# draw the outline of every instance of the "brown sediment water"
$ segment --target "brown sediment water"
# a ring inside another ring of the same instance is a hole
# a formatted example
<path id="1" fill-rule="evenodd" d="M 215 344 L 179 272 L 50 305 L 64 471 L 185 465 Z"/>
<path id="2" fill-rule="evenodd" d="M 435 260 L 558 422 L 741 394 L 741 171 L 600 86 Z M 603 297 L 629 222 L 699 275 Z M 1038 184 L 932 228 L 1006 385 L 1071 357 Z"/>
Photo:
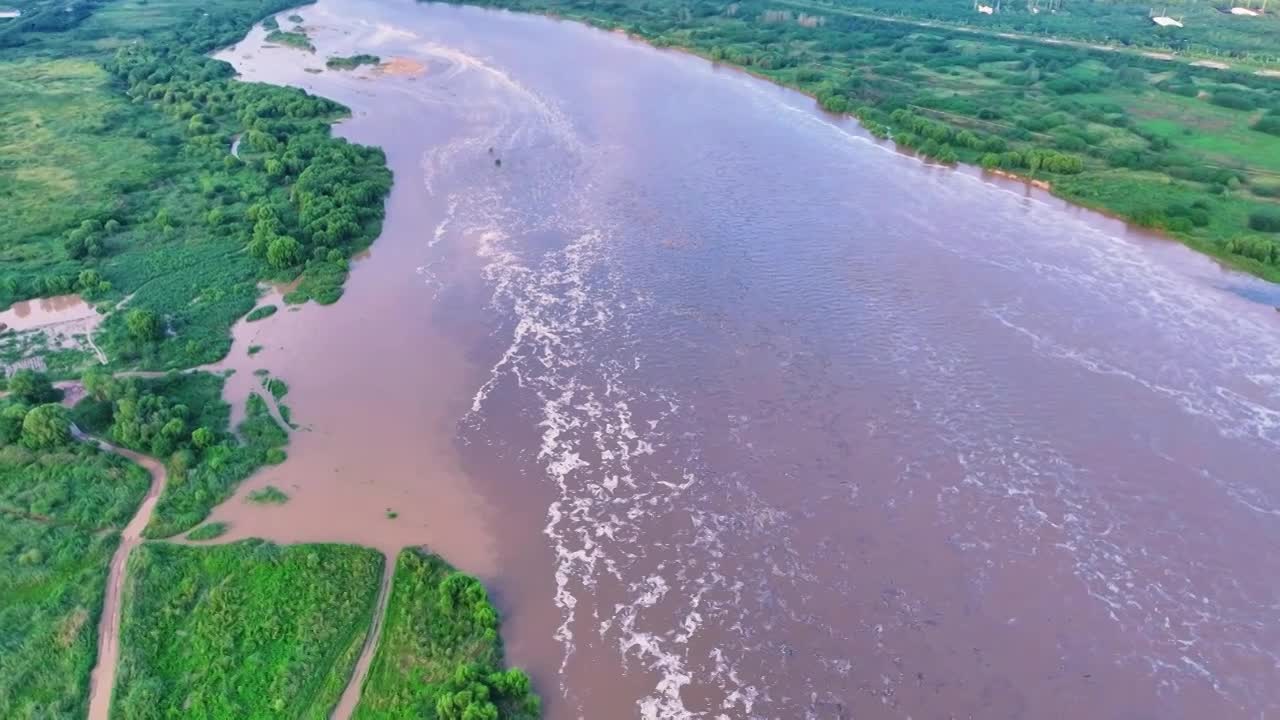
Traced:
<path id="1" fill-rule="evenodd" d="M 212 514 L 238 537 L 363 543 L 389 553 L 422 544 L 489 583 L 502 610 L 508 656 L 530 669 L 551 718 L 1264 717 L 1279 710 L 1280 492 L 1274 481 L 1280 430 L 1280 291 L 1183 248 L 1004 177 L 924 163 L 815 108 L 811 99 L 685 54 L 655 50 L 616 34 L 544 18 L 396 0 L 323 0 L 300 10 L 322 55 L 375 54 L 422 64 L 425 74 L 306 73 L 303 53 L 263 46 L 260 27 L 223 55 L 248 80 L 301 86 L 352 108 L 338 135 L 384 148 L 396 178 L 382 237 L 355 265 L 342 300 L 329 308 L 309 305 L 236 327 L 227 392 L 236 401 L 258 388 L 257 368 L 289 381 L 293 431 L 287 462 L 253 477 Z M 271 483 L 292 496 L 283 507 L 243 503 L 243 495 Z"/>
<path id="2" fill-rule="evenodd" d="M 28 339 L 43 334 L 42 342 L 28 346 L 25 355 L 37 361 L 45 349 L 86 349 L 94 353 L 99 362 L 106 363 L 106 357 L 93 341 L 92 336 L 103 318 L 95 308 L 77 295 L 63 295 L 18 302 L 0 313 L 0 337 L 5 337 L 10 333 L 17 333 Z M 44 366 L 38 362 L 34 367 L 39 370 Z M 24 365 L 20 362 L 10 370 Z M 25 341 L 17 340 L 20 345 Z"/>
<path id="3" fill-rule="evenodd" d="M 88 719 L 93 720 L 106 720 L 110 717 L 111 700 L 118 666 L 122 605 L 128 559 L 132 551 L 142 542 L 142 532 L 149 522 L 157 501 L 165 486 L 166 472 L 163 465 L 153 458 L 103 442 L 74 430 L 76 439 L 94 444 L 104 451 L 117 454 L 141 466 L 150 474 L 151 482 L 147 493 L 135 514 L 121 532 L 120 543 L 111 560 L 105 590 L 101 616 L 99 622 L 96 664 L 90 675 Z"/>
<path id="4" fill-rule="evenodd" d="M 100 317 L 94 307 L 76 295 L 61 295 L 16 303 L 0 313 L 0 326 L 17 331 L 33 329 L 62 323 L 80 321 L 97 321 Z"/>

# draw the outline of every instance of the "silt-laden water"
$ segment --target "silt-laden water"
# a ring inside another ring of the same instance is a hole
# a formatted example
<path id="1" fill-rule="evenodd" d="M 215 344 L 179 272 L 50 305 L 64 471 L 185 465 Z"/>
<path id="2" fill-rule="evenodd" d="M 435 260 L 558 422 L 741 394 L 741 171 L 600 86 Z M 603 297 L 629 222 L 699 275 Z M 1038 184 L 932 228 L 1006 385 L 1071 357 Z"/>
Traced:
<path id="1" fill-rule="evenodd" d="M 1185 249 L 1009 181 L 922 163 L 813 108 L 811 99 L 683 54 L 655 50 L 618 35 L 550 19 L 393 0 L 324 0 L 300 10 L 319 54 L 263 46 L 261 29 L 223 55 L 248 79 L 304 86 L 354 109 L 340 135 L 384 147 L 397 178 L 384 231 L 336 306 L 281 314 L 239 330 L 236 354 L 253 342 L 267 347 L 231 379 L 248 387 L 258 366 L 288 379 L 298 424 L 288 462 L 247 485 L 278 484 L 294 497 L 283 509 L 231 503 L 217 512 L 239 533 L 289 539 L 344 539 L 389 548 L 422 542 L 487 580 L 504 611 L 508 656 L 531 669 L 552 718 L 1266 718 L 1280 710 L 1280 318 L 1275 287 L 1225 270 Z M 400 59 L 393 71 L 305 72 L 353 52 Z"/>

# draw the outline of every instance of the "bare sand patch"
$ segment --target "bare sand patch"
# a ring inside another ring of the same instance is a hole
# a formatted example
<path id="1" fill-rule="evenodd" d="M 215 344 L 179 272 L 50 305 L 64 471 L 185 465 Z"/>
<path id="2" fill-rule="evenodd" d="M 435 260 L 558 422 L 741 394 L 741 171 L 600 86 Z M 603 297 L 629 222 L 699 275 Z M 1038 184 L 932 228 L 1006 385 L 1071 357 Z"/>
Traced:
<path id="1" fill-rule="evenodd" d="M 380 72 L 387 75 L 400 76 L 418 76 L 426 73 L 426 66 L 422 63 L 409 58 L 399 57 L 391 59 L 379 66 Z"/>

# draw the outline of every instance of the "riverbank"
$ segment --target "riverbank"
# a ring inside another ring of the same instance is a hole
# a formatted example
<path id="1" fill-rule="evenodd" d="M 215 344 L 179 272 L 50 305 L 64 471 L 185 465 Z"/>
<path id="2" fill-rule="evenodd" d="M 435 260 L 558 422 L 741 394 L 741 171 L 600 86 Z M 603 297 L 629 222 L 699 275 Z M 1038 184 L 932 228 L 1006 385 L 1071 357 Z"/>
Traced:
<path id="1" fill-rule="evenodd" d="M 297 10 L 318 53 L 263 45 L 261 26 L 221 53 L 246 80 L 304 89 L 350 108 L 334 135 L 382 149 L 395 178 L 379 240 L 352 261 L 340 301 L 289 307 L 276 289 L 253 303 L 281 310 L 234 326 L 217 395 L 231 400 L 225 419 L 205 391 L 176 387 L 145 404 L 189 409 L 172 470 L 207 454 L 191 428 L 205 425 L 223 442 L 242 416 L 260 421 L 243 439 L 287 433 L 287 460 L 248 477 L 228 500 L 170 525 L 217 537 L 210 547 L 150 540 L 136 550 L 137 604 L 126 603 L 122 652 L 133 654 L 116 690 L 132 705 L 214 718 L 280 714 L 268 679 L 298 690 L 283 702 L 310 718 L 335 707 L 378 718 L 408 697 L 430 709 L 438 691 L 488 693 L 524 683 L 454 671 L 459 646 L 527 663 L 551 718 L 856 715 L 1160 714 L 1169 718 L 1227 716 L 1271 703 L 1273 563 L 1232 551 L 1272 543 L 1276 497 L 1260 471 L 1275 461 L 1275 313 L 1253 294 L 1265 284 L 1016 180 L 908 157 L 843 115 L 821 113 L 801 94 L 679 53 L 663 53 L 598 30 L 528 15 L 391 0 L 324 0 Z M 325 54 L 394 57 L 424 73 L 312 72 Z M 34 471 L 89 448 L 62 445 L 37 458 L 10 444 L 0 454 Z M 485 581 L 492 595 L 413 549 L 424 544 Z M 248 397 L 288 385 L 288 419 Z M 70 606 L 41 620 L 52 639 L 79 616 Z M 127 521 L 147 484 L 125 474 L 133 494 L 113 501 Z M 12 511 L 64 521 L 24 491 Z M 465 686 L 411 684 L 420 676 L 451 676 Z M 246 136 L 239 155 L 253 163 L 257 145 Z M 211 147 L 227 162 L 229 136 Z"/>
<path id="2" fill-rule="evenodd" d="M 102 445 L 102 450 L 144 465 L 153 479 L 110 557 L 103 556 L 104 594 L 74 612 L 98 628 L 97 663 L 64 679 L 72 687 L 65 702 L 76 704 L 74 684 L 89 679 L 88 716 L 134 715 L 147 705 L 168 703 L 164 698 L 145 699 L 159 677 L 163 686 L 184 687 L 193 694 L 173 707 L 211 717 L 237 717 L 257 713 L 239 700 L 188 674 L 171 683 L 160 675 L 190 659 L 198 669 L 212 666 L 212 659 L 200 656 L 202 642 L 222 647 L 217 663 L 233 662 L 257 681 L 293 673 L 287 683 L 301 682 L 305 691 L 294 710 L 309 717 L 328 716 L 331 704 L 342 718 L 358 707 L 359 685 L 376 649 L 383 606 L 390 591 L 392 567 L 388 561 L 381 582 L 365 588 L 358 580 L 366 556 L 380 556 L 377 550 L 354 543 L 376 546 L 384 557 L 431 540 L 433 550 L 450 545 L 448 537 L 425 531 L 418 507 L 440 508 L 444 483 L 424 484 L 420 473 L 404 470 L 385 476 L 386 491 L 378 493 L 343 483 L 328 467 L 319 475 L 337 492 L 352 492 L 349 503 L 318 497 L 311 487 L 289 486 L 289 504 L 266 506 L 244 502 L 256 489 L 248 483 L 233 495 L 237 482 L 254 467 L 283 462 L 288 434 L 344 434 L 347 426 L 327 424 L 325 415 L 317 412 L 306 426 L 296 427 L 276 399 L 292 389 L 291 402 L 305 390 L 333 396 L 327 376 L 316 389 L 307 377 L 299 377 L 290 389 L 275 370 L 281 355 L 315 347 L 284 347 L 282 336 L 291 333 L 333 340 L 334 317 L 307 299 L 332 304 L 342 292 L 351 248 L 364 251 L 381 230 L 383 198 L 391 184 L 380 153 L 347 142 L 328 140 L 327 123 L 342 117 L 346 110 L 327 100 L 262 85 L 243 85 L 207 74 L 194 78 L 203 62 L 190 51 L 205 46 L 215 34 L 256 19 L 235 3 L 188 26 L 150 36 L 151 26 L 130 29 L 149 35 L 104 65 L 132 81 L 155 61 L 155 46 L 182 45 L 169 60 L 173 74 L 166 79 L 169 95 L 200 91 L 200 84 L 218 84 L 224 92 L 215 100 L 200 92 L 201 122 L 187 127 L 192 158 L 209 160 L 203 197 L 218 206 L 206 213 L 198 201 L 178 216 L 168 206 L 155 216 L 167 240 L 177 225 L 218 226 L 220 239 L 235 235 L 228 227 L 249 216 L 257 246 L 174 269 L 165 267 L 174 257 L 167 247 L 151 254 L 155 266 L 129 267 L 133 219 L 122 216 L 85 222 L 71 256 L 93 264 L 93 271 L 82 271 L 71 284 L 108 308 L 123 292 L 128 294 L 106 314 L 101 334 L 111 349 L 111 367 L 171 368 L 180 372 L 172 376 L 150 369 L 95 373 L 87 405 L 78 410 L 137 447 L 154 448 L 164 462 L 118 447 Z M 160 606 L 183 605 L 183 618 L 218 612 L 215 591 L 227 582 L 213 582 L 192 607 L 190 597 L 166 597 L 175 586 L 199 584 L 228 569 L 247 578 L 246 599 L 259 603 L 260 614 L 161 634 L 166 643 L 152 647 L 153 633 L 142 628 L 168 622 L 156 614 Z M 314 635 L 256 645 L 228 643 L 228 639 L 256 633 L 254 623 L 279 620 L 277 611 L 298 610 L 294 593 L 311 594 L 319 605 L 343 612 L 337 635 L 322 637 L 321 625 L 302 626 Z M 293 310 L 262 321 L 262 312 L 236 322 L 237 335 L 252 335 L 265 348 L 219 339 L 204 344 L 195 340 L 251 310 L 257 293 L 252 255 L 261 257 L 274 275 L 296 279 L 277 302 Z M 245 505 L 255 512 L 219 527 L 230 528 L 216 542 L 169 551 L 184 540 L 161 540 L 196 526 L 218 500 L 231 496 L 220 508 L 235 516 Z M 261 103 L 291 100 L 289 129 L 256 124 L 252 132 L 239 126 L 240 114 L 227 110 L 250 94 Z M 312 559 L 308 570 L 293 577 L 287 593 L 277 593 L 276 581 L 263 579 L 264 537 L 290 544 L 279 551 L 282 557 Z M 341 643 L 335 664 L 256 671 L 245 663 L 249 658 L 329 655 Z M 264 172 L 272 180 L 260 190 L 263 201 L 252 208 L 215 197 L 240 181 Z M 348 568 L 352 587 L 317 587 L 317 583 L 342 584 L 344 575 L 315 574 L 316 559 Z M 13 474 L 7 463 L 29 457 L 12 437 L 2 438 L 4 479 Z M 42 320 L 24 302 L 9 313 L 21 331 Z M 367 361 L 323 368 L 351 379 L 367 377 Z M 475 525 L 475 513 L 456 506 L 442 508 L 459 527 Z M 103 317 L 76 296 L 70 310 L 84 309 L 76 321 L 97 323 Z M 352 465 L 350 470 L 366 478 L 391 469 L 386 464 Z M 309 226 L 289 226 L 297 220 L 293 202 L 310 203 Z M 71 403 L 86 397 L 83 384 L 59 382 Z M 12 511 L 38 524 L 55 521 L 48 514 Z M 474 552 L 484 546 L 460 531 L 455 540 Z M 496 614 L 483 597 L 474 608 L 486 607 L 493 620 L 483 631 L 496 633 Z M 217 157 L 203 152 L 205 139 L 219 136 Z M 7 281 L 2 293 L 37 292 Z M 501 649 L 494 650 L 489 670 L 502 670 Z M 149 110 L 165 115 L 168 103 L 147 102 Z M 347 317 L 364 323 L 368 303 Z M 39 548 L 29 548 L 26 555 L 38 564 L 44 557 Z M 263 691 L 251 703 L 283 700 Z M 289 169 L 273 164 L 287 147 Z M 184 281 L 195 268 L 204 273 L 202 282 Z M 168 641 L 179 633 L 192 641 L 180 647 Z M 88 343 L 104 366 L 108 358 L 89 339 Z M 342 207 L 352 198 L 360 198 L 354 214 Z M 369 602 L 348 606 L 349 599 L 367 595 Z M 23 414 L 42 415 L 45 411 L 22 406 Z M 166 463 L 176 479 L 165 487 Z M 331 208 L 336 215 L 315 215 L 316 208 Z M 466 629 L 459 627 L 457 640 L 467 644 Z M 26 702 L 21 693 L 0 703 Z M 160 97 L 133 87 L 134 96 Z M 310 413 L 315 406 L 301 401 L 298 409 Z M 477 567 L 476 555 L 457 554 Z M 216 255 L 223 250 L 210 244 L 202 249 Z M 214 696 L 232 705 L 205 704 Z M 376 155 L 378 168 L 361 165 Z M 367 510 L 364 518 L 351 515 L 360 508 Z M 188 703 L 200 696 L 198 712 Z M 241 457 L 242 446 L 257 458 Z M 304 543 L 308 531 L 320 539 Z M 0 578 L 6 588 L 13 572 Z M 76 440 L 90 442 L 75 429 Z M 180 15 L 182 6 L 166 10 Z M 62 287 L 60 278 L 47 287 Z M 308 243 L 321 245 L 315 254 Z M 170 579 L 153 583 L 160 574 Z"/>
<path id="3" fill-rule="evenodd" d="M 774 11 L 755 3 L 735 7 L 735 12 L 664 13 L 661 7 L 606 10 L 574 1 L 513 0 L 469 3 L 577 20 L 610 31 L 620 30 L 660 48 L 677 48 L 813 96 L 826 111 L 855 116 L 875 137 L 891 138 L 900 148 L 945 164 L 961 161 L 1051 185 L 1053 194 L 1083 206 L 1096 208 L 1154 232 L 1160 232 L 1244 271 L 1280 283 L 1280 243 L 1257 217 L 1280 214 L 1275 197 L 1280 141 L 1258 129 L 1260 114 L 1244 108 L 1265 107 L 1280 93 L 1266 78 L 1237 75 L 1227 78 L 1188 66 L 1189 77 L 1171 82 L 1161 59 L 1035 41 L 1007 34 L 975 35 L 970 29 L 935 26 L 939 36 L 917 36 L 919 22 L 815 7 L 812 14 Z M 1239 105 L 1230 95 L 1241 82 L 1247 86 Z M 899 46 L 916 51 L 909 62 L 899 59 Z M 1047 67 L 1024 78 L 1019 67 Z M 854 47 L 844 40 L 851 35 L 864 39 Z M 809 44 L 787 42 L 793 35 L 806 38 Z"/>
<path id="4" fill-rule="evenodd" d="M 1200 237 L 1136 223 L 1134 217 L 1116 209 L 1114 204 L 1098 201 L 1080 193 L 1066 190 L 1041 176 L 969 163 L 971 170 L 982 174 L 1014 181 L 1045 192 L 1077 207 L 1099 213 L 1122 222 L 1148 234 L 1177 242 L 1218 261 L 1226 267 L 1245 272 L 1272 283 L 1280 284 L 1280 268 L 1232 252 L 1219 243 Z M 661 51 L 683 53 L 719 65 L 726 61 L 695 48 L 656 44 L 648 37 L 580 18 L 547 12 L 548 17 L 583 23 L 603 30 L 621 34 L 631 40 Z M 945 166 L 955 166 L 956 162 L 941 162 L 908 145 L 898 145 L 887 128 L 856 114 L 834 113 L 824 108 L 824 112 L 849 118 L 858 123 L 867 136 L 903 154 Z M 727 67 L 757 79 L 796 91 L 812 99 L 821 107 L 818 91 L 780 81 L 776 75 L 760 72 L 747 66 L 728 63 Z M 882 17 L 882 21 L 921 24 L 914 21 Z M 852 13 L 856 17 L 875 20 L 874 16 Z M 490 3 L 474 3 L 487 8 Z M 970 31 L 962 28 L 953 28 L 959 31 Z"/>
<path id="5" fill-rule="evenodd" d="M 391 86 L 248 67 L 324 92 L 368 92 L 349 132 L 380 130 L 393 163 L 403 149 L 419 200 L 441 214 L 418 223 L 417 242 L 431 247 L 406 264 L 454 327 L 486 321 L 467 301 L 489 299 L 466 272 L 484 274 L 507 323 L 491 325 L 493 341 L 470 346 L 479 366 L 478 389 L 453 428 L 469 478 L 494 521 L 498 598 L 518 599 L 508 638 L 513 653 L 563 684 L 553 717 L 622 717 L 637 710 L 678 717 L 703 711 L 787 717 L 836 706 L 875 713 L 883 704 L 863 690 L 886 676 L 901 713 L 999 714 L 1016 706 L 1047 709 L 1069 693 L 1073 714 L 1159 706 L 1176 717 L 1267 695 L 1257 676 L 1229 693 L 1157 662 L 1176 664 L 1186 649 L 1123 608 L 1166 605 L 1147 584 L 1100 586 L 1098 579 L 1123 573 L 1204 588 L 1176 558 L 1209 557 L 1231 563 L 1213 548 L 1183 534 L 1159 556 L 1101 552 L 1105 526 L 1148 548 L 1179 522 L 1150 511 L 1153 478 L 1174 475 L 1177 492 L 1264 535 L 1248 512 L 1213 494 L 1170 438 L 1195 436 L 1243 478 L 1267 453 L 1265 445 L 1225 439 L 1211 418 L 1234 417 L 1267 438 L 1264 425 L 1247 423 L 1247 402 L 1268 405 L 1266 383 L 1222 372 L 1233 328 L 1249 327 L 1248 337 L 1269 344 L 1275 314 L 1221 288 L 1259 287 L 1202 256 L 1028 186 L 972 167 L 910 160 L 848 119 L 812 109 L 812 100 L 742 74 L 575 24 L 433 4 L 319 2 L 313 24 L 319 46 L 364 23 L 377 27 L 382 44 L 336 50 L 418 58 L 429 71 L 417 80 Z M 417 147 L 394 130 L 396 122 L 452 128 L 454 111 L 474 121 L 441 149 Z M 1063 657 L 1037 649 L 1062 632 L 1080 640 L 1062 651 L 1089 681 L 1052 675 Z M 1225 617 L 1256 618 L 1257 606 L 1233 593 L 1216 593 Z M 1231 661 L 1209 642 L 1197 648 L 1196 661 L 1230 674 Z M 1038 587 L 1034 605 L 1071 623 L 1025 617 L 1025 587 Z M 1137 457 L 1115 455 L 1115 437 L 1134 437 Z M 987 666 L 948 661 L 981 646 Z M 389 304 L 369 318 L 403 317 L 414 310 Z M 399 417 L 397 397 L 378 395 L 383 414 Z M 433 330 L 442 318 L 414 315 L 406 322 Z M 1204 382 L 1231 385 L 1227 394 L 1199 393 Z M 1115 668 L 1110 658 L 1140 654 L 1141 660 Z M 1176 617 L 1195 618 L 1195 607 L 1169 607 Z M 915 672 L 945 684 L 921 690 Z M 964 688 L 998 687 L 988 701 Z M 537 643 L 553 627 L 559 648 Z M 1183 376 L 1160 371 L 1176 356 Z M 549 560 L 529 537 L 546 537 Z M 1187 348 L 1185 337 L 1219 337 Z M 563 72 L 590 59 L 591 72 Z"/>

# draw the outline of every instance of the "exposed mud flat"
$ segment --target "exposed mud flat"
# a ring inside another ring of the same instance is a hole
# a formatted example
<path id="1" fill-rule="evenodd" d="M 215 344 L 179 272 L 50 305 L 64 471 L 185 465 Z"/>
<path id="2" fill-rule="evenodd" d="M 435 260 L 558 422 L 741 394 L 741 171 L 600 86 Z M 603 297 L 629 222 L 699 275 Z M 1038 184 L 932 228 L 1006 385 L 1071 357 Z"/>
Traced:
<path id="1" fill-rule="evenodd" d="M 683 54 L 657 51 L 614 34 L 547 19 L 394 0 L 324 0 L 299 10 L 323 55 L 375 54 L 421 64 L 425 75 L 306 73 L 306 54 L 263 46 L 261 28 L 222 55 L 248 80 L 292 84 L 346 103 L 354 113 L 336 132 L 385 149 L 396 177 L 384 234 L 358 264 L 338 305 L 305 307 L 237 327 L 228 391 L 238 400 L 257 386 L 256 368 L 289 381 L 294 433 L 288 462 L 253 478 L 213 515 L 237 537 L 358 542 L 388 551 L 422 543 L 496 586 L 512 660 L 531 668 L 552 718 L 935 717 L 1254 718 L 1280 709 L 1274 674 L 1280 658 L 1280 491 L 1273 482 L 1280 451 L 1280 323 L 1266 301 L 1276 289 L 1019 182 L 922 163 L 813 108 L 812 100 Z M 245 504 L 243 495 L 271 483 L 292 496 L 283 507 Z"/>

